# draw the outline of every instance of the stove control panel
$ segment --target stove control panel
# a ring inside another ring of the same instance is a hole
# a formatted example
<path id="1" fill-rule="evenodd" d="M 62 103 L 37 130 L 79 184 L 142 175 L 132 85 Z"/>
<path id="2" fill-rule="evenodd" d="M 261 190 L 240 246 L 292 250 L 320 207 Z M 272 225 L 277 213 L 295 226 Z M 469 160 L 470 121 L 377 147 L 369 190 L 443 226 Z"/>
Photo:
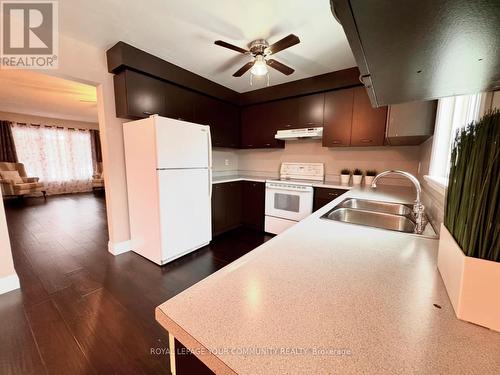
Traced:
<path id="1" fill-rule="evenodd" d="M 285 162 L 281 164 L 280 173 L 280 179 L 292 179 L 320 181 L 324 180 L 324 163 L 289 163 Z"/>

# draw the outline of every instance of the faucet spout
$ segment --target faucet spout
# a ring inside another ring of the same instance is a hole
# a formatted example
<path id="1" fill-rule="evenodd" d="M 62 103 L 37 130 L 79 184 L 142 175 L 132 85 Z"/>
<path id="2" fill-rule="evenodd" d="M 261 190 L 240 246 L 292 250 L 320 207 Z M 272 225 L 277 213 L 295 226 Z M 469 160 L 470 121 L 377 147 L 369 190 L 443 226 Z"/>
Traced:
<path id="1" fill-rule="evenodd" d="M 377 182 L 380 178 L 385 176 L 389 174 L 396 174 L 401 175 L 409 179 L 414 185 L 416 189 L 416 201 L 420 203 L 421 193 L 421 187 L 420 183 L 416 177 L 409 173 L 404 171 L 396 170 L 388 170 L 378 174 L 374 179 L 371 185 L 372 189 L 377 187 Z"/>
<path id="2" fill-rule="evenodd" d="M 372 188 L 376 188 L 378 179 L 389 174 L 396 174 L 401 175 L 407 178 L 414 184 L 416 191 L 416 199 L 413 208 L 413 212 L 415 220 L 416 225 L 415 230 L 416 233 L 421 234 L 423 231 L 425 226 L 424 217 L 424 212 L 425 208 L 421 201 L 421 187 L 420 183 L 416 177 L 409 173 L 404 171 L 396 170 L 388 170 L 383 172 L 382 172 L 375 177 L 371 185 Z"/>

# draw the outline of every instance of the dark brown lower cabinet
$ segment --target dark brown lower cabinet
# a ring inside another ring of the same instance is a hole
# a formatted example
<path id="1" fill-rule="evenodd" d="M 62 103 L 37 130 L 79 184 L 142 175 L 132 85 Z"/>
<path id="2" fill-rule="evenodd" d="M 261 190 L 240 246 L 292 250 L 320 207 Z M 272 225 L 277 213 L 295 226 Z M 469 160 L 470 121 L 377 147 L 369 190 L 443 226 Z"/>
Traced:
<path id="1" fill-rule="evenodd" d="M 193 354 L 181 343 L 175 338 L 175 354 L 176 374 L 183 375 L 188 375 L 192 374 L 201 375 L 207 375 L 214 374 L 204 363 Z"/>
<path id="2" fill-rule="evenodd" d="M 236 182 L 219 183 L 213 185 L 212 202 L 212 234 L 215 236 L 242 225 L 258 230 L 264 231 L 265 184 L 262 182 L 240 181 Z"/>
<path id="3" fill-rule="evenodd" d="M 242 224 L 257 230 L 264 231 L 265 200 L 265 183 L 261 182 L 242 181 Z"/>
<path id="4" fill-rule="evenodd" d="M 230 182 L 226 183 L 213 184 L 212 203 L 212 232 L 214 236 L 222 233 L 241 225 L 242 215 L 242 189 L 241 182 Z"/>
<path id="5" fill-rule="evenodd" d="M 316 211 L 340 196 L 341 195 L 347 192 L 347 190 L 341 189 L 325 188 L 315 187 L 314 190 L 313 211 Z"/>

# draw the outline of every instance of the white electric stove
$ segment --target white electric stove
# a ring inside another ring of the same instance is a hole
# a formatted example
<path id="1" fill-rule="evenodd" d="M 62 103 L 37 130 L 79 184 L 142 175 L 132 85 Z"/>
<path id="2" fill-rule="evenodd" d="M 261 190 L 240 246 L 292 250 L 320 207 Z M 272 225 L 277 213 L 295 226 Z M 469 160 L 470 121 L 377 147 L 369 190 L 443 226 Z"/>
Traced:
<path id="1" fill-rule="evenodd" d="M 280 178 L 275 180 L 266 180 L 266 187 L 265 216 L 265 231 L 269 233 L 278 234 L 292 226 L 312 213 L 313 205 L 313 183 L 324 180 L 324 163 L 282 163 L 280 170 Z"/>

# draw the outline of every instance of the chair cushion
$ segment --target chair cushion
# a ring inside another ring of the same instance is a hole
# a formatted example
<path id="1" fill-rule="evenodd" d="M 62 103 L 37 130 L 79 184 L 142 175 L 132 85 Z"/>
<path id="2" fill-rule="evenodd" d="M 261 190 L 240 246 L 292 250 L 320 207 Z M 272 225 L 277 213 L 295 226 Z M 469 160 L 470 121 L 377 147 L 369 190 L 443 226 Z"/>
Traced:
<path id="1" fill-rule="evenodd" d="M 21 184 L 23 183 L 23 179 L 22 178 L 17 170 L 13 170 L 15 171 L 0 171 L 0 175 L 2 179 L 6 180 L 10 180 L 14 182 L 14 184 Z"/>
<path id="2" fill-rule="evenodd" d="M 41 188 L 42 190 L 45 184 L 37 182 L 33 182 L 31 183 L 26 183 L 16 184 L 12 187 L 14 187 L 14 193 L 39 192 Z"/>

